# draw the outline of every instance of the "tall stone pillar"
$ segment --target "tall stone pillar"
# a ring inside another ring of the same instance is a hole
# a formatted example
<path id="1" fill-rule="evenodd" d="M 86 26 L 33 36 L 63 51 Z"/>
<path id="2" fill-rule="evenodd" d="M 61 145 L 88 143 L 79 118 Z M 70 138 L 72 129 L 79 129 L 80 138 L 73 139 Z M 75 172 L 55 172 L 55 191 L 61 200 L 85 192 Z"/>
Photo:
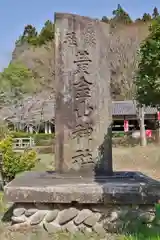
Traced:
<path id="1" fill-rule="evenodd" d="M 55 122 L 56 144 L 55 154 L 56 170 L 60 172 L 67 172 L 73 170 L 83 172 L 87 171 L 105 175 L 110 175 L 112 172 L 112 150 L 111 137 L 112 109 L 110 91 L 110 74 L 108 57 L 109 45 L 109 25 L 89 18 L 71 14 L 55 13 L 55 63 L 56 101 Z"/>

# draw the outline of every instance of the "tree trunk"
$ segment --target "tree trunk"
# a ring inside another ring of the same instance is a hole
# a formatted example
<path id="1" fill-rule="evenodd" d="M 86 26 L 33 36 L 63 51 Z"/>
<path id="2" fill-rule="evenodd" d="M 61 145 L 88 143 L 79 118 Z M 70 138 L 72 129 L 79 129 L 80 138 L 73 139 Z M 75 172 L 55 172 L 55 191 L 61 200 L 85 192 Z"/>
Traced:
<path id="1" fill-rule="evenodd" d="M 155 137 L 156 143 L 160 143 L 160 121 L 158 115 L 160 114 L 158 114 L 160 110 L 159 107 L 157 113 L 156 127 L 156 133 Z"/>
<path id="2" fill-rule="evenodd" d="M 146 146 L 147 143 L 146 138 L 145 128 L 144 119 L 144 106 L 142 106 L 139 108 L 140 118 L 140 142 L 141 146 Z"/>

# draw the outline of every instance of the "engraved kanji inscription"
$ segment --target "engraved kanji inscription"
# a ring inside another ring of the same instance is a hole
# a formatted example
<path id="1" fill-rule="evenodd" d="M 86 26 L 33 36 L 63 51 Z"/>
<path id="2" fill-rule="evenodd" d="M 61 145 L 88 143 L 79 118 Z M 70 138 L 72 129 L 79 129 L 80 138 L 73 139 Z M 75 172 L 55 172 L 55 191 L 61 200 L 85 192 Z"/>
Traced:
<path id="1" fill-rule="evenodd" d="M 66 34 L 64 42 L 66 44 L 68 44 L 68 46 L 77 46 L 77 40 L 76 33 L 74 32 L 70 32 L 66 33 Z"/>
<path id="2" fill-rule="evenodd" d="M 79 81 L 74 83 L 74 95 L 75 99 L 84 99 L 90 97 L 91 97 L 90 90 L 90 86 L 93 84 L 87 80 L 84 76 L 81 76 L 79 79 Z"/>
<path id="3" fill-rule="evenodd" d="M 79 50 L 76 54 L 76 58 L 77 58 L 74 62 L 74 63 L 85 62 L 91 62 L 91 59 L 89 57 L 89 52 L 86 50 Z"/>
<path id="4" fill-rule="evenodd" d="M 100 21 L 86 17 L 78 16 L 74 14 L 62 13 L 55 13 L 55 36 L 54 47 L 55 51 L 54 58 L 55 79 L 56 83 L 55 94 L 55 130 L 56 134 L 55 143 L 55 165 L 56 171 L 63 173 L 76 172 L 75 174 L 82 176 L 89 173 L 93 173 L 95 168 L 95 175 L 102 172 L 96 169 L 102 168 L 108 174 L 110 169 L 111 153 L 111 141 L 109 141 L 110 135 L 109 129 L 112 123 L 111 119 L 110 74 L 110 66 L 107 60 L 109 56 L 110 34 L 110 27 Z M 100 150 L 104 142 L 106 147 L 103 151 Z M 107 135 L 107 141 L 105 137 Z M 85 163 L 94 163 L 88 164 Z"/>
<path id="5" fill-rule="evenodd" d="M 74 151 L 72 159 L 73 160 L 73 164 L 77 164 L 82 165 L 90 163 L 93 163 L 93 158 L 91 148 L 92 137 L 84 137 L 86 136 L 80 137 L 78 135 L 78 137 L 74 139 L 75 150 Z"/>
<path id="6" fill-rule="evenodd" d="M 80 73 L 83 74 L 81 73 L 89 74 L 89 63 L 93 62 L 92 61 L 89 57 L 89 54 L 87 50 L 79 50 L 76 55 L 76 60 L 74 60 L 74 64 L 75 63 L 77 67 L 75 73 L 76 74 Z"/>
<path id="7" fill-rule="evenodd" d="M 89 63 L 91 62 L 88 51 L 85 50 L 81 51 L 81 50 L 77 52 L 76 56 L 76 60 L 73 62 L 77 64 L 77 71 L 80 72 L 80 76 L 78 77 L 78 81 L 74 82 L 73 86 L 74 92 L 74 108 L 76 120 L 76 124 L 74 129 L 72 132 L 74 137 L 81 136 L 90 136 L 93 130 L 92 124 L 93 125 L 92 117 L 93 107 L 92 105 L 88 103 L 88 98 L 92 97 L 91 96 L 91 90 L 90 88 L 92 84 L 93 83 L 89 81 L 87 76 L 83 74 L 85 73 L 89 74 L 88 69 Z M 88 68 L 84 68 L 84 66 L 86 67 Z M 81 66 L 82 68 L 79 67 Z"/>
<path id="8" fill-rule="evenodd" d="M 74 130 L 72 131 L 73 137 L 74 138 L 78 136 L 80 137 L 85 136 L 90 136 L 93 131 L 93 121 L 92 116 L 93 110 L 93 106 L 88 103 L 86 103 L 84 99 L 83 101 L 77 100 L 75 107 L 76 123 Z"/>
<path id="9" fill-rule="evenodd" d="M 93 130 L 93 121 L 92 117 L 93 111 L 93 106 L 89 103 L 88 99 L 89 100 L 91 96 L 91 89 L 92 83 L 89 79 L 89 64 L 92 62 L 89 56 L 89 55 L 88 51 L 84 50 L 79 50 L 76 54 L 76 58 L 74 62 L 76 65 L 76 69 L 75 74 L 78 74 L 78 80 L 77 80 L 73 83 L 74 99 L 75 124 L 75 126 L 73 130 L 72 131 L 72 135 L 73 139 L 77 141 L 76 148 L 75 146 L 75 151 L 72 158 L 73 159 L 73 163 L 77 163 L 81 165 L 87 164 L 89 163 L 93 163 L 92 154 L 90 149 L 89 142 L 93 138 L 91 137 Z M 80 146 L 78 143 L 80 140 L 81 144 L 83 138 L 83 144 Z M 84 143 L 87 139 L 88 142 Z"/>
<path id="10" fill-rule="evenodd" d="M 77 163 L 83 165 L 91 163 L 95 163 L 94 162 L 92 158 L 92 154 L 90 150 L 88 149 L 84 149 L 82 150 L 77 150 L 75 154 L 72 158 L 73 160 L 73 164 Z"/>
<path id="11" fill-rule="evenodd" d="M 73 134 L 73 138 L 77 137 L 81 137 L 86 136 L 86 137 L 91 135 L 93 131 L 93 128 L 91 123 L 85 123 L 81 121 L 80 123 L 80 120 L 76 127 L 73 131 L 72 134 Z"/>
<path id="12" fill-rule="evenodd" d="M 76 120 L 78 120 L 79 118 L 86 117 L 84 116 L 90 117 L 93 111 L 93 106 L 87 102 L 83 100 L 84 101 L 78 100 L 77 99 L 74 110 L 76 111 Z"/>
<path id="13" fill-rule="evenodd" d="M 96 43 L 96 33 L 94 28 L 93 23 L 89 22 L 84 29 L 82 34 L 82 38 L 86 47 L 95 47 Z"/>

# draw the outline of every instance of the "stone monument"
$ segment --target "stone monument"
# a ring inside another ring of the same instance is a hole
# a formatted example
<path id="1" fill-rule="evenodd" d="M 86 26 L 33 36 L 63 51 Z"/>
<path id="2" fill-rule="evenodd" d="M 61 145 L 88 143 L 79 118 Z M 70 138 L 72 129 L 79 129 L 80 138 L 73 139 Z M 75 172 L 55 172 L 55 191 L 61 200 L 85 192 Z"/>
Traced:
<path id="1" fill-rule="evenodd" d="M 55 41 L 55 66 L 56 88 L 56 114 L 55 118 L 56 128 L 56 172 L 28 172 L 21 176 L 16 178 L 5 187 L 5 197 L 11 202 L 15 203 L 12 214 L 12 221 L 17 227 L 38 225 L 42 227 L 50 233 L 66 230 L 70 232 L 82 231 L 83 232 L 95 232 L 104 237 L 107 231 L 118 231 L 129 223 L 134 223 L 135 219 L 139 219 L 142 223 L 153 225 L 155 218 L 154 204 L 160 199 L 160 183 L 138 172 L 112 172 L 111 115 L 110 78 L 108 50 L 109 52 L 109 26 L 99 21 L 71 14 L 61 14 L 57 13 L 55 19 L 56 26 Z"/>
<path id="2" fill-rule="evenodd" d="M 101 174 L 107 175 L 112 174 L 112 156 L 111 131 L 112 115 L 110 89 L 110 74 L 108 57 L 109 49 L 109 25 L 89 18 L 70 14 L 63 14 L 57 13 L 55 16 L 56 27 L 55 40 L 55 69 L 56 91 L 56 112 L 55 124 L 56 134 L 56 170 L 61 173 L 73 170 L 83 172 L 88 169 L 87 174 L 99 169 Z"/>

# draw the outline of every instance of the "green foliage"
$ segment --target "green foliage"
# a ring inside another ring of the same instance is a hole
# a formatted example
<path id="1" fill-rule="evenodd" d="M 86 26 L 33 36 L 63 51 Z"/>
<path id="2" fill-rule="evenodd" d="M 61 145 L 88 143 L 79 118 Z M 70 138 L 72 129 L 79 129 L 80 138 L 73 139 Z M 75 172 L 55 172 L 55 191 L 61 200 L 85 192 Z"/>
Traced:
<path id="1" fill-rule="evenodd" d="M 41 145 L 42 142 L 46 140 L 53 140 L 54 138 L 54 134 L 50 134 L 40 133 L 37 134 L 33 133 L 34 134 L 23 132 L 12 132 L 12 136 L 15 138 L 22 138 L 29 137 L 33 137 L 34 140 L 36 145 L 38 146 Z"/>
<path id="2" fill-rule="evenodd" d="M 160 221 L 160 203 L 158 203 L 155 205 L 156 215 L 156 219 Z"/>
<path id="3" fill-rule="evenodd" d="M 128 13 L 122 8 L 120 4 L 118 4 L 118 6 L 116 10 L 113 10 L 112 15 L 113 13 L 114 17 L 115 18 L 111 19 L 119 23 L 127 24 L 132 23 L 132 21 Z"/>
<path id="4" fill-rule="evenodd" d="M 22 41 L 26 41 L 31 44 L 35 45 L 36 43 L 36 41 L 38 34 L 36 30 L 36 28 L 31 25 L 27 25 L 26 27 L 25 25 L 24 31 L 22 37 Z"/>
<path id="5" fill-rule="evenodd" d="M 37 33 L 36 28 L 31 25 L 26 25 L 28 26 L 25 26 L 23 34 L 23 37 L 36 37 L 37 35 Z"/>
<path id="6" fill-rule="evenodd" d="M 44 44 L 48 41 L 50 41 L 54 39 L 54 33 L 55 27 L 53 23 L 52 22 L 48 20 L 48 21 L 45 22 L 44 26 L 41 31 L 39 35 L 39 45 L 43 45 Z"/>
<path id="7" fill-rule="evenodd" d="M 112 132 L 112 137 L 115 138 L 123 137 L 127 134 L 124 132 Z"/>
<path id="8" fill-rule="evenodd" d="M 31 45 L 36 46 L 40 46 L 44 44 L 49 41 L 53 40 L 54 38 L 54 23 L 53 23 L 49 20 L 47 20 L 44 25 L 44 26 L 38 35 L 38 31 L 37 33 L 36 28 L 34 26 L 30 25 L 25 26 L 23 34 L 19 38 L 16 42 L 16 44 L 20 44 L 26 42 L 30 44 Z"/>
<path id="9" fill-rule="evenodd" d="M 109 23 L 109 18 L 105 16 L 103 16 L 101 20 L 102 22 Z"/>
<path id="10" fill-rule="evenodd" d="M 18 39 L 16 42 L 16 45 L 21 44 L 24 42 L 26 42 L 34 46 L 40 46 L 46 44 L 46 42 L 51 41 L 54 39 L 55 28 L 55 24 L 52 21 L 48 20 L 44 23 L 44 26 L 39 33 L 33 25 L 29 24 L 25 26 L 23 33 Z M 131 18 L 128 13 L 124 10 L 120 4 L 118 4 L 117 9 L 113 10 L 112 15 L 113 13 L 113 18 L 109 19 L 107 16 L 103 16 L 101 20 L 103 22 L 107 23 L 111 23 L 111 26 L 115 26 L 114 24 L 120 23 L 121 24 L 129 24 L 133 22 Z M 157 8 L 156 6 L 153 10 L 152 17 L 151 16 L 150 14 L 146 13 L 145 12 L 142 19 L 140 18 L 136 19 L 135 22 L 145 21 L 149 21 L 152 19 L 153 16 L 153 19 L 157 18 L 159 15 L 159 13 Z"/>
<path id="11" fill-rule="evenodd" d="M 9 133 L 11 131 L 9 131 L 7 123 L 4 121 L 0 120 L 0 140 L 5 138 Z"/>
<path id="12" fill-rule="evenodd" d="M 159 13 L 157 8 L 156 6 L 153 10 L 153 14 L 152 15 L 153 19 L 157 18 L 159 15 Z"/>
<path id="13" fill-rule="evenodd" d="M 146 13 L 145 12 L 142 18 L 142 21 L 147 22 L 147 21 L 151 21 L 152 18 L 150 14 Z"/>
<path id="14" fill-rule="evenodd" d="M 134 21 L 137 22 L 141 22 L 143 20 L 140 18 L 138 18 Z"/>
<path id="15" fill-rule="evenodd" d="M 142 104 L 148 105 L 159 106 L 160 102 L 160 17 L 157 18 L 157 19 L 152 22 L 152 24 L 149 29 L 150 33 L 146 40 L 142 42 L 141 46 L 140 47 L 139 53 L 140 61 L 139 59 L 138 69 L 135 81 L 137 92 L 136 97 L 138 101 Z"/>
<path id="16" fill-rule="evenodd" d="M 3 72 L 0 73 L 1 89 L 1 93 L 3 93 L 4 97 L 7 97 L 11 100 L 16 98 L 18 100 L 22 98 L 23 94 L 33 92 L 34 90 L 34 81 L 33 76 L 31 71 L 22 64 L 17 62 L 18 63 L 10 63 L 7 68 L 4 69 Z"/>
<path id="17" fill-rule="evenodd" d="M 13 144 L 13 138 L 10 136 L 8 136 L 0 142 L 0 150 L 3 156 L 3 170 L 4 178 L 9 181 L 10 180 L 12 180 L 16 175 L 25 171 L 28 171 L 32 169 L 35 165 L 37 161 L 37 157 L 36 152 L 32 150 L 27 150 L 23 152 L 25 153 L 15 153 L 12 146 Z"/>

